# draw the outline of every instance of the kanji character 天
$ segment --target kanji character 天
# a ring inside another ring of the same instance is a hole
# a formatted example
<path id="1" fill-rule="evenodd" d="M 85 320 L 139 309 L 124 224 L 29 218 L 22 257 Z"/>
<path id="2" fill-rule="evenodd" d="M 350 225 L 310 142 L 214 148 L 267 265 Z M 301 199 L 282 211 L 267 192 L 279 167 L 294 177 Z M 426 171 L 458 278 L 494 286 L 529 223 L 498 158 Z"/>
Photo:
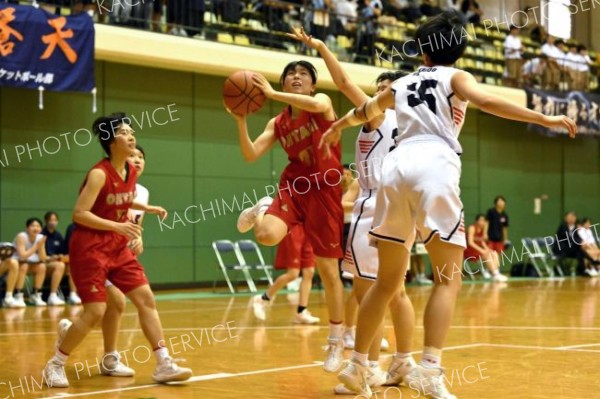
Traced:
<path id="1" fill-rule="evenodd" d="M 42 41 L 48 46 L 40 58 L 41 59 L 48 59 L 54 52 L 57 46 L 62 50 L 68 61 L 72 64 L 76 62 L 78 57 L 77 54 L 69 44 L 64 40 L 72 38 L 74 34 L 72 29 L 62 30 L 66 24 L 66 17 L 60 17 L 47 22 L 55 29 L 55 31 L 57 32 L 42 36 Z"/>

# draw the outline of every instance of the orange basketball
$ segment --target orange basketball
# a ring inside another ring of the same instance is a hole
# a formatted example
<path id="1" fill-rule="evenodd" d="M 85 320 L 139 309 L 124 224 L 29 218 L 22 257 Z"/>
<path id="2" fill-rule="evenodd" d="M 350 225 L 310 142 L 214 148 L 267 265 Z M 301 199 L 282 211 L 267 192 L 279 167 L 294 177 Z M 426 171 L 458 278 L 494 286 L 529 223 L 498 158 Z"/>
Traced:
<path id="1" fill-rule="evenodd" d="M 254 86 L 252 79 L 254 72 L 245 70 L 241 70 L 233 73 L 226 79 L 223 90 L 223 96 L 225 104 L 230 111 L 238 115 L 246 115 L 251 114 L 259 110 L 263 105 L 266 99 L 261 90 Z"/>

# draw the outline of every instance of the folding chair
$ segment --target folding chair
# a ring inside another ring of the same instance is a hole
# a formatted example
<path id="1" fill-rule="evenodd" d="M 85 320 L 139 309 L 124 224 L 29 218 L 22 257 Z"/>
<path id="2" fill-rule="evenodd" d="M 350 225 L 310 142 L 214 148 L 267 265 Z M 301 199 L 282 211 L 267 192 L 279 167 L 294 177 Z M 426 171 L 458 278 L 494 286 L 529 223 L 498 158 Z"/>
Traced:
<path id="1" fill-rule="evenodd" d="M 246 265 L 238 249 L 232 241 L 228 240 L 217 240 L 212 243 L 212 246 L 218 261 L 218 265 L 232 294 L 236 292 L 229 276 L 228 271 L 241 272 L 244 276 L 250 292 L 256 292 L 257 290 L 250 273 L 251 266 Z M 213 291 L 215 290 L 216 284 L 216 276 L 213 282 Z M 240 279 L 236 278 L 236 284 Z"/>
<path id="2" fill-rule="evenodd" d="M 550 269 L 552 272 L 551 276 L 554 276 L 555 269 L 561 277 L 564 277 L 564 273 L 561 264 L 561 259 L 553 253 L 551 248 L 547 244 L 544 238 L 540 237 L 533 240 L 534 246 L 538 247 L 537 248 L 538 252 L 542 253 L 546 256 L 542 260 L 547 269 Z M 546 250 L 542 249 L 545 248 Z"/>
<path id="3" fill-rule="evenodd" d="M 542 277 L 543 275 L 541 271 L 540 266 L 544 266 L 549 275 L 553 277 L 554 273 L 551 269 L 549 270 L 547 266 L 544 262 L 546 255 L 540 251 L 539 247 L 534 244 L 535 241 L 531 238 L 523 238 L 521 241 L 527 253 L 522 261 L 525 264 L 527 264 L 527 260 L 530 260 L 537 273 L 539 277 Z M 526 271 L 526 267 L 524 267 L 523 274 L 524 276 Z"/>
<path id="4" fill-rule="evenodd" d="M 265 273 L 266 279 L 271 286 L 273 283 L 272 274 L 273 266 L 266 264 L 263 257 L 259 247 L 255 241 L 251 240 L 239 240 L 235 244 L 239 251 L 240 256 L 241 255 L 243 263 L 248 266 L 255 270 L 261 270 Z M 251 256 L 255 257 L 255 262 L 249 262 L 247 256 Z"/>

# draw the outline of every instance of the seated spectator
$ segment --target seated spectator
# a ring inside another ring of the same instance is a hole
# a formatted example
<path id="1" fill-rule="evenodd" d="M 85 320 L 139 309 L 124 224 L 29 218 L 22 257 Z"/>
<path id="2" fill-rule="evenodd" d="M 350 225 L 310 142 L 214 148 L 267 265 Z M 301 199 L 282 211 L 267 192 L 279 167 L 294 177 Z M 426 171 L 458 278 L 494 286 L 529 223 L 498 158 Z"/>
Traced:
<path id="1" fill-rule="evenodd" d="M 445 5 L 444 10 L 452 10 L 461 11 L 461 5 L 458 0 L 445 0 Z M 442 1 L 441 3 L 443 4 L 444 2 Z"/>
<path id="2" fill-rule="evenodd" d="M 312 36 L 323 41 L 326 41 L 327 34 L 329 30 L 330 23 L 329 18 L 329 10 L 333 9 L 333 5 L 331 0 L 311 0 L 312 9 L 307 14 L 308 21 L 307 21 L 310 28 L 310 32 Z"/>
<path id="3" fill-rule="evenodd" d="M 46 274 L 47 267 L 45 263 L 47 259 L 45 248 L 46 237 L 41 234 L 42 226 L 42 222 L 37 218 L 31 218 L 26 221 L 26 231 L 17 234 L 13 243 L 16 249 L 13 258 L 19 262 L 19 273 L 16 285 L 16 291 L 15 298 L 19 303 L 23 301 L 23 295 L 22 290 L 24 286 L 26 274 L 30 273 L 35 274 L 33 292 L 29 299 L 30 303 L 35 306 L 46 306 L 46 302 L 43 301 L 41 291 Z M 48 300 L 48 304 L 52 306 L 64 305 L 64 301 L 57 296 L 57 290 L 64 273 L 64 263 L 60 262 L 56 262 L 53 266 L 51 281 L 50 294 Z"/>
<path id="4" fill-rule="evenodd" d="M 438 4 L 437 0 L 421 0 L 420 10 L 421 14 L 427 17 L 435 16 L 443 11 L 438 7 L 437 2 Z"/>
<path id="5" fill-rule="evenodd" d="M 589 89 L 589 79 L 590 65 L 593 63 L 589 56 L 587 48 L 583 45 L 578 45 L 577 49 L 579 56 L 578 71 L 578 75 L 580 90 L 584 91 Z"/>
<path id="6" fill-rule="evenodd" d="M 569 87 L 570 90 L 581 90 L 579 80 L 579 69 L 580 57 L 577 51 L 577 46 L 574 42 L 568 45 L 569 52 L 565 56 L 565 63 L 566 75 L 568 79 Z"/>
<path id="7" fill-rule="evenodd" d="M 591 228 L 591 223 L 589 218 L 582 218 L 577 229 L 574 238 L 575 243 L 580 246 L 586 267 L 585 273 L 591 276 L 598 276 L 598 266 L 600 266 L 600 250 L 596 241 L 596 236 Z"/>
<path id="8" fill-rule="evenodd" d="M 545 68 L 543 78 L 543 88 L 550 90 L 557 90 L 559 86 L 561 71 L 561 67 L 564 57 L 564 53 L 557 47 L 555 39 L 553 36 L 548 36 L 546 43 L 541 48 L 542 54 L 546 55 L 547 59 L 547 68 Z"/>
<path id="9" fill-rule="evenodd" d="M 513 25 L 510 28 L 510 33 L 506 38 L 504 42 L 504 52 L 506 63 L 507 82 L 509 86 L 518 87 L 521 83 L 521 77 L 522 57 L 523 47 L 519 37 L 520 29 Z"/>
<path id="10" fill-rule="evenodd" d="M 480 261 L 487 269 L 491 274 L 494 282 L 505 282 L 509 279 L 500 273 L 500 260 L 498 252 L 491 249 L 487 246 L 485 238 L 486 224 L 486 217 L 482 214 L 478 214 L 475 219 L 475 223 L 471 224 L 467 230 L 467 247 L 464 252 L 464 260 L 470 262 Z"/>
<path id="11" fill-rule="evenodd" d="M 45 225 L 41 234 L 46 237 L 46 242 L 45 246 L 47 258 L 47 266 L 52 270 L 57 263 L 63 263 L 64 270 L 68 277 L 70 290 L 68 301 L 69 304 L 74 305 L 81 305 L 81 300 L 77 294 L 77 290 L 73 282 L 69 272 L 69 261 L 68 250 L 66 250 L 66 243 L 63 237 L 59 231 L 57 231 L 58 221 L 58 216 L 56 212 L 48 211 L 44 217 Z"/>
<path id="12" fill-rule="evenodd" d="M 537 84 L 541 84 L 542 76 L 547 65 L 547 57 L 544 53 L 539 56 L 529 60 L 523 65 L 521 72 L 523 81 L 525 85 L 532 86 Z"/>
<path id="13" fill-rule="evenodd" d="M 480 24 L 481 18 L 483 12 L 480 7 L 476 0 L 463 0 L 461 7 L 461 11 L 465 16 L 468 22 L 475 24 Z"/>
<path id="14" fill-rule="evenodd" d="M 3 307 L 8 308 L 18 308 L 26 306 L 24 301 L 17 301 L 13 294 L 13 293 L 18 275 L 19 267 L 17 260 L 12 258 L 12 254 L 14 253 L 15 249 L 13 245 L 9 243 L 0 243 L 0 276 L 6 275 L 6 292 L 3 301 Z"/>
<path id="15" fill-rule="evenodd" d="M 554 254 L 563 259 L 577 259 L 579 262 L 579 272 L 583 274 L 583 262 L 581 259 L 579 247 L 576 245 L 576 241 L 574 238 L 574 233 L 577 227 L 576 223 L 577 219 L 575 212 L 571 211 L 565 213 L 563 220 L 559 226 L 556 233 L 554 242 L 552 244 L 552 250 Z"/>

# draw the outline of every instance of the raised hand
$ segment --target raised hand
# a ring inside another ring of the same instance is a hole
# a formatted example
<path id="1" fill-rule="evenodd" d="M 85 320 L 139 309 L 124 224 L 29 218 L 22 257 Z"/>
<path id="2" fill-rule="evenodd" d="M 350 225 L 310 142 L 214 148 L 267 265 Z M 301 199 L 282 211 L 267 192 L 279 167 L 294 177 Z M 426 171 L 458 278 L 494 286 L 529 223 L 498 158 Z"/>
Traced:
<path id="1" fill-rule="evenodd" d="M 292 28 L 292 33 L 286 33 L 287 36 L 303 43 L 308 47 L 314 49 L 318 49 L 318 47 L 324 43 L 321 40 L 313 38 L 313 37 L 306 34 L 303 27 L 298 28 Z"/>

